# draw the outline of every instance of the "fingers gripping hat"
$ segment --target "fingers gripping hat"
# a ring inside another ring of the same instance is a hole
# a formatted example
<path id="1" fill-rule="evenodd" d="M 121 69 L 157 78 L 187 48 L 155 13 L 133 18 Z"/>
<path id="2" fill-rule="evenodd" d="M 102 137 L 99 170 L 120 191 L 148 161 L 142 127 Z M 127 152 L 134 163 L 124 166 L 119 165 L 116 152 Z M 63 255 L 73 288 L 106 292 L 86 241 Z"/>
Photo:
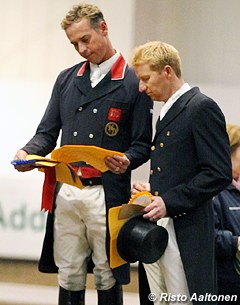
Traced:
<path id="1" fill-rule="evenodd" d="M 152 263 L 158 260 L 163 254 L 166 248 L 168 241 L 168 234 L 167 230 L 163 227 L 143 218 L 143 216 L 138 214 L 132 217 L 125 222 L 121 228 L 118 235 L 117 240 L 117 249 L 119 254 L 121 258 L 130 263 L 133 263 L 137 261 L 140 261 L 144 263 Z"/>

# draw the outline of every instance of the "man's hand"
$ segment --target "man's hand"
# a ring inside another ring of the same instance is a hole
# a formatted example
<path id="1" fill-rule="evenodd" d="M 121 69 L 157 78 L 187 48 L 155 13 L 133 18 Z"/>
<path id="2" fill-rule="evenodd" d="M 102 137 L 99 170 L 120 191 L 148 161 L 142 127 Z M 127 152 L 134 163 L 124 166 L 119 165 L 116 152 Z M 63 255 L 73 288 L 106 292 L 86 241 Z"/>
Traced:
<path id="1" fill-rule="evenodd" d="M 143 217 L 152 221 L 157 221 L 162 218 L 166 216 L 167 212 L 165 204 L 162 198 L 158 196 L 153 196 L 152 199 L 151 203 L 142 210 L 146 213 L 143 216 Z"/>
<path id="2" fill-rule="evenodd" d="M 148 183 L 139 182 L 135 182 L 135 184 L 134 182 L 131 190 L 131 194 L 134 195 L 139 192 L 146 191 L 150 192 L 150 184 Z"/>
<path id="3" fill-rule="evenodd" d="M 127 169 L 130 164 L 130 162 L 128 158 L 124 155 L 124 156 L 113 155 L 115 156 L 110 157 L 110 156 L 105 158 L 105 164 L 108 166 L 109 170 L 116 174 L 123 174 Z"/>
<path id="4" fill-rule="evenodd" d="M 35 168 L 33 165 L 25 164 L 21 164 L 23 165 L 16 165 L 14 166 L 17 171 L 22 172 L 29 171 Z M 20 150 L 19 149 L 14 157 L 14 160 L 25 160 L 27 155 L 29 154 L 25 151 L 21 149 Z"/>

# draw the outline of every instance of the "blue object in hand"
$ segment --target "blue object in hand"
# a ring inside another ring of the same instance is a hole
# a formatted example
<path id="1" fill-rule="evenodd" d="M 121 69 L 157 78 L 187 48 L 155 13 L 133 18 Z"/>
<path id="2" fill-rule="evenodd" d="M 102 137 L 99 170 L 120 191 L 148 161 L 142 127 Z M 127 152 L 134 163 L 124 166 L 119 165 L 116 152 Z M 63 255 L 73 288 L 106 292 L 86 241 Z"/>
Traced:
<path id="1" fill-rule="evenodd" d="M 22 159 L 19 159 L 11 161 L 11 164 L 15 166 L 24 165 L 32 164 L 36 162 L 36 160 L 28 160 Z"/>

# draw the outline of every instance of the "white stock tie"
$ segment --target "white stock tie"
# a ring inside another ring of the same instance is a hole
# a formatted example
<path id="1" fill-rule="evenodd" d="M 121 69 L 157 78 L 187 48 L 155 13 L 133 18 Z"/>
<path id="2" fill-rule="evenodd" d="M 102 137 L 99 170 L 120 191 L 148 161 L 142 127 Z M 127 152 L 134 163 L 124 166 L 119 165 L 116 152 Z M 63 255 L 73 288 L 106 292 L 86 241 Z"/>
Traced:
<path id="1" fill-rule="evenodd" d="M 101 71 L 99 67 L 95 67 L 97 68 L 94 68 L 91 78 L 91 86 L 94 87 L 97 85 L 100 80 L 101 75 Z"/>

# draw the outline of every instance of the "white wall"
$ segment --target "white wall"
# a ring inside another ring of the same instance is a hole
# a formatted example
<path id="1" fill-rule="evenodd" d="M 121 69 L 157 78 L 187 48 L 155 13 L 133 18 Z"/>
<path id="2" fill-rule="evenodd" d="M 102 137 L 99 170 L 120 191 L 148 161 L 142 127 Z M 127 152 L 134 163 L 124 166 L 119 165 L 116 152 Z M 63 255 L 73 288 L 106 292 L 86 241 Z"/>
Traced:
<path id="1" fill-rule="evenodd" d="M 239 13 L 240 9 L 240 0 L 150 0 L 147 2 L 143 0 L 138 0 L 136 11 L 136 29 L 135 44 L 137 45 L 145 42 L 149 40 L 162 40 L 174 45 L 180 52 L 183 64 L 184 79 L 193 86 L 198 85 L 202 91 L 215 99 L 223 110 L 226 117 L 227 121 L 239 124 L 240 80 L 240 56 L 238 55 L 240 47 L 239 31 L 240 25 Z"/>
<path id="2" fill-rule="evenodd" d="M 25 258 L 38 258 L 41 246 L 45 216 L 39 212 L 40 208 L 43 174 L 36 171 L 29 173 L 18 173 L 11 167 L 10 163 L 17 149 L 24 145 L 33 134 L 48 102 L 52 87 L 56 77 L 61 70 L 74 64 L 80 60 L 79 56 L 68 42 L 64 32 L 60 27 L 60 22 L 70 7 L 79 1 L 61 0 L 14 0 L 10 1 L 0 0 L 0 16 L 1 24 L 0 47 L 0 136 L 1 140 L 0 167 L 0 240 L 0 256 L 5 256 Z M 239 69 L 240 65 L 239 58 L 240 41 L 238 32 L 240 27 L 240 20 L 238 16 L 240 9 L 240 0 L 113 0 L 90 1 L 96 4 L 105 12 L 105 18 L 109 26 L 109 34 L 114 46 L 120 50 L 126 58 L 130 58 L 132 47 L 150 40 L 164 40 L 174 45 L 179 49 L 182 59 L 185 79 L 193 86 L 198 84 L 202 91 L 215 99 L 219 104 L 226 116 L 228 122 L 239 123 L 240 78 Z M 134 172 L 132 180 L 147 180 L 149 168 L 149 163 Z M 161 107 L 161 103 L 155 103 L 154 123 Z"/>

